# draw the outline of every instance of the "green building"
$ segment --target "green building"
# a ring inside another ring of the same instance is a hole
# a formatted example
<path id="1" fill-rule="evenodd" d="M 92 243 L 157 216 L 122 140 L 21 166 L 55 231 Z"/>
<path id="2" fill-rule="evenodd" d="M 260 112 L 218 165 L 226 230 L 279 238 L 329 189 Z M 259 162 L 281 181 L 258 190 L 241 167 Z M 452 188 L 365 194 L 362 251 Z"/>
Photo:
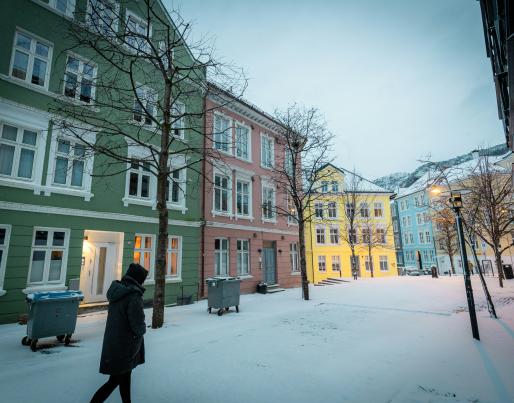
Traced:
<path id="1" fill-rule="evenodd" d="M 88 12 L 93 8 L 99 10 L 102 24 L 108 21 L 121 31 L 131 24 L 138 29 L 145 29 L 144 1 L 94 0 L 7 0 L 0 3 L 0 323 L 15 322 L 26 310 L 25 297 L 28 292 L 67 289 L 72 279 L 77 279 L 85 297 L 84 304 L 104 303 L 110 282 L 121 277 L 130 262 L 138 261 L 150 270 L 145 299 L 151 299 L 154 291 L 152 283 L 158 225 L 156 205 L 156 177 L 142 164 L 126 162 L 111 163 L 106 155 L 88 152 L 87 141 L 94 145 L 99 131 L 85 132 L 83 141 L 55 124 L 66 120 L 69 116 L 59 116 L 52 107 L 67 102 L 74 107 L 88 106 L 105 96 L 93 83 L 104 74 L 106 62 L 72 48 L 68 31 L 72 24 L 88 29 Z M 180 293 L 196 295 L 199 276 L 201 225 L 200 163 L 194 167 L 183 162 L 190 157 L 173 154 L 171 164 L 175 164 L 177 185 L 171 182 L 168 202 L 169 218 L 166 284 L 166 304 L 173 304 Z M 173 126 L 179 141 L 175 144 L 201 144 L 203 138 L 182 119 Z M 183 108 L 201 110 L 203 103 L 203 95 L 198 90 L 198 95 L 190 95 L 181 104 Z M 159 0 L 155 0 L 155 9 L 160 13 L 160 21 L 156 21 L 153 31 L 158 32 L 158 24 L 175 25 Z M 145 118 L 135 101 L 133 115 L 130 120 L 134 129 L 144 134 L 146 125 L 137 125 Z M 125 144 L 128 160 L 140 161 L 138 146 Z M 102 110 L 102 102 L 98 102 L 98 116 L 122 120 L 110 110 Z M 178 56 L 183 64 L 193 63 L 193 58 L 185 46 Z M 113 21 L 113 12 L 119 13 L 121 21 Z M 113 168 L 106 173 L 105 166 Z M 153 88 L 156 93 L 163 89 Z"/>

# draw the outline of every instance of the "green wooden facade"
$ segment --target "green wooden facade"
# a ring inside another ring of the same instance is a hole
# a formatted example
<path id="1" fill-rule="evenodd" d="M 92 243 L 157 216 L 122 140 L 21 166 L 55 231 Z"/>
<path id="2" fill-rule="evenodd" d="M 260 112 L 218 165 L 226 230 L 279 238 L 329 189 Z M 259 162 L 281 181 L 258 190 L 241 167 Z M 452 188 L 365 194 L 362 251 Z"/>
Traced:
<path id="1" fill-rule="evenodd" d="M 127 171 L 107 176 L 102 175 L 106 157 L 96 154 L 88 172 L 88 161 L 84 162 L 81 189 L 55 185 L 56 161 L 61 144 L 59 134 L 52 123 L 55 118 L 50 107 L 57 97 L 62 97 L 67 56 L 66 29 L 74 17 L 72 10 L 64 14 L 57 9 L 62 2 L 54 0 L 6 0 L 0 6 L 0 266 L 0 323 L 14 322 L 27 310 L 25 297 L 28 292 L 40 290 L 58 290 L 68 288 L 71 279 L 80 279 L 80 288 L 96 289 L 103 279 L 118 279 L 134 259 L 136 233 L 152 238 L 151 245 L 138 251 L 142 254 L 148 253 L 153 263 L 157 233 L 157 211 L 152 203 L 136 204 L 126 200 L 129 183 Z M 201 229 L 201 211 L 200 167 L 186 168 L 182 208 L 171 208 L 169 214 L 169 234 L 176 243 L 170 243 L 169 259 L 173 261 L 166 287 L 166 304 L 173 304 L 181 293 L 196 296 L 199 276 Z M 20 78 L 18 73 L 13 73 L 13 66 L 27 62 L 27 69 L 35 71 L 34 60 L 47 61 L 48 76 L 45 85 L 33 84 L 30 78 Z M 203 99 L 200 92 L 197 98 L 191 96 L 185 103 L 187 108 L 202 109 Z M 185 128 L 185 142 L 202 144 L 201 136 Z M 121 2 L 122 12 L 125 8 L 136 14 L 142 2 Z M 89 0 L 67 1 L 68 6 L 84 10 Z M 154 293 L 151 279 L 146 286 L 145 299 L 151 299 Z M 85 254 L 87 242 L 94 245 L 94 256 L 90 259 Z M 97 270 L 95 280 L 89 280 L 86 268 Z M 102 75 L 102 64 L 98 61 L 96 75 Z M 28 56 L 15 55 L 17 49 Z M 102 265 L 102 275 L 98 274 L 98 265 Z M 23 34 L 19 42 L 16 36 L 17 32 Z M 101 297 L 89 302 L 103 302 Z M 70 153 L 81 149 L 77 145 Z M 51 55 L 47 55 L 46 46 L 50 49 Z M 149 186 L 156 186 L 153 178 Z M 169 18 L 164 10 L 163 18 Z"/>

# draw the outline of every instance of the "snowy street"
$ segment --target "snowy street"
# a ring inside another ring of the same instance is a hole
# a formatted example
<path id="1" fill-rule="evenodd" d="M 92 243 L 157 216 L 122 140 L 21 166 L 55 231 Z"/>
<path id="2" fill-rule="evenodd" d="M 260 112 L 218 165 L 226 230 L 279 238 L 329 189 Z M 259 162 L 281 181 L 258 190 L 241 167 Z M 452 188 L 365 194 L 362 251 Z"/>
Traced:
<path id="1" fill-rule="evenodd" d="M 514 280 L 506 281 L 505 289 L 498 289 L 497 278 L 488 280 L 500 320 L 489 319 L 478 277 L 472 280 L 477 304 L 481 343 L 472 340 L 466 305 L 463 277 L 433 279 L 425 276 L 363 280 L 326 287 L 311 287 L 312 301 L 301 301 L 300 288 L 271 295 L 242 295 L 240 314 L 231 312 L 221 317 L 206 312 L 206 301 L 187 306 L 167 308 L 165 329 L 148 330 L 145 337 L 147 362 L 134 370 L 132 380 L 133 402 L 222 402 L 226 403 L 267 402 L 514 402 Z M 0 326 L 0 388 L 3 402 L 88 402 L 94 392 L 107 378 L 98 371 L 105 316 L 103 312 L 79 318 L 73 346 L 67 348 L 51 339 L 41 340 L 42 349 L 35 353 L 20 343 L 26 328 L 16 324 Z M 108 401 L 120 402 L 117 390 Z M 146 310 L 146 321 L 150 322 L 151 312 Z"/>

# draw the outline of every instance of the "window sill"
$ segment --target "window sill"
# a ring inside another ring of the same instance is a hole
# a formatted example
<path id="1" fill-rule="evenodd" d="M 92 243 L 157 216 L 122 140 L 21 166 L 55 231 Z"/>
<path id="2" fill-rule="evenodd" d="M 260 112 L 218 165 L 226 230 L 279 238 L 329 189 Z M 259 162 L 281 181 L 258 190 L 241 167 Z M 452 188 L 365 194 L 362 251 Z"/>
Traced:
<path id="1" fill-rule="evenodd" d="M 214 211 L 215 210 L 211 211 L 212 216 L 214 217 L 218 216 L 227 217 L 232 219 L 233 218 L 233 214 L 229 212 L 222 212 Z"/>
<path id="2" fill-rule="evenodd" d="M 33 190 L 35 194 L 39 194 L 41 190 L 41 186 L 31 181 L 24 180 L 7 177 L 0 177 L 0 186 L 13 187 L 17 188 Z"/>
<path id="3" fill-rule="evenodd" d="M 301 275 L 301 272 L 299 271 L 296 271 L 289 273 L 293 276 L 297 276 Z"/>
<path id="4" fill-rule="evenodd" d="M 254 277 L 254 276 L 249 274 L 247 275 L 238 275 L 237 277 L 242 280 L 253 279 Z"/>
<path id="5" fill-rule="evenodd" d="M 51 186 L 46 187 L 42 187 L 41 191 L 44 191 L 44 196 L 49 196 L 53 193 L 61 194 L 78 197 L 83 197 L 85 201 L 89 201 L 95 195 L 89 191 L 63 187 Z"/>
<path id="6" fill-rule="evenodd" d="M 29 286 L 21 291 L 25 294 L 30 294 L 28 293 L 43 291 L 41 292 L 48 291 L 63 291 L 68 289 L 69 288 L 61 284 L 56 284 L 54 285 L 49 285 Z"/>
<path id="7" fill-rule="evenodd" d="M 234 157 L 233 153 L 231 151 L 227 151 L 216 148 L 213 144 L 213 149 L 221 154 L 223 154 L 227 156 Z"/>
<path id="8" fill-rule="evenodd" d="M 44 8 L 61 17 L 68 19 L 69 21 L 73 21 L 73 15 L 70 15 L 59 11 L 49 5 L 50 4 L 44 3 L 40 0 L 31 0 L 35 3 Z"/>
<path id="9" fill-rule="evenodd" d="M 133 119 L 129 119 L 128 122 L 129 124 L 140 127 L 149 131 L 152 131 L 156 129 L 158 127 L 154 124 L 151 124 L 149 125 L 142 122 L 139 122 Z"/>
<path id="10" fill-rule="evenodd" d="M 261 164 L 261 166 L 260 164 L 261 168 L 272 171 L 274 170 L 274 166 L 268 167 L 270 166 L 265 166 Z"/>
<path id="11" fill-rule="evenodd" d="M 277 220 L 275 219 L 269 219 L 261 218 L 262 223 L 267 223 L 276 224 L 277 222 Z"/>
<path id="12" fill-rule="evenodd" d="M 6 295 L 7 291 L 2 289 L 0 289 L 0 297 Z"/>
<path id="13" fill-rule="evenodd" d="M 153 209 L 157 208 L 156 207 L 156 202 L 153 200 L 144 199 L 140 199 L 128 197 L 124 197 L 122 200 L 124 204 L 125 207 L 128 207 L 130 204 L 139 205 L 150 207 Z"/>
<path id="14" fill-rule="evenodd" d="M 8 75 L 0 74 L 0 79 L 20 86 L 34 91 L 54 98 L 58 97 L 58 95 L 52 92 L 50 92 L 47 88 L 26 82 L 26 81 L 9 76 Z"/>
<path id="15" fill-rule="evenodd" d="M 177 283 L 182 282 L 182 278 L 181 277 L 173 278 L 170 277 L 165 279 L 165 283 L 168 284 L 173 283 Z M 144 282 L 144 285 L 148 285 L 151 286 L 155 285 L 155 280 L 153 279 L 151 279 Z"/>
<path id="16" fill-rule="evenodd" d="M 239 219 L 244 220 L 253 221 L 254 219 L 254 217 L 252 216 L 247 216 L 237 215 L 235 216 L 236 220 L 241 220 Z"/>
<path id="17" fill-rule="evenodd" d="M 93 103 L 88 103 L 78 100 L 79 99 L 69 97 L 62 94 L 55 94 L 54 97 L 59 100 L 73 105 L 82 107 L 87 108 L 92 111 L 96 113 L 100 111 L 100 109 L 94 105 L 94 101 L 93 99 Z"/>
<path id="18" fill-rule="evenodd" d="M 188 211 L 188 208 L 183 205 L 179 205 L 167 203 L 167 208 L 170 210 L 181 211 L 183 215 L 184 214 Z"/>

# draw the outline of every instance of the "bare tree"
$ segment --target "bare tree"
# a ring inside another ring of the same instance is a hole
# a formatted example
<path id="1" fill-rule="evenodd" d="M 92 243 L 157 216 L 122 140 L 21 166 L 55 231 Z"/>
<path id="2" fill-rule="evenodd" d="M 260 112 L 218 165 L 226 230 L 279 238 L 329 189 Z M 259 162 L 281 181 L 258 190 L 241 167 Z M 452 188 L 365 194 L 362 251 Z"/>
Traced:
<path id="1" fill-rule="evenodd" d="M 440 202 L 436 202 L 432 211 L 432 222 L 435 224 L 437 231 L 435 231 L 435 241 L 441 250 L 449 257 L 450 261 L 451 270 L 450 274 L 456 274 L 455 267 L 454 258 L 458 253 L 458 245 L 457 234 L 455 224 L 455 217 L 449 206 Z"/>
<path id="2" fill-rule="evenodd" d="M 328 130 L 324 118 L 316 108 L 307 108 L 292 104 L 283 109 L 275 111 L 274 118 L 277 123 L 276 131 L 279 135 L 278 142 L 285 147 L 285 154 L 279 157 L 273 174 L 272 179 L 287 198 L 281 203 L 276 203 L 275 207 L 277 214 L 285 216 L 298 224 L 299 238 L 300 264 L 302 284 L 302 295 L 305 300 L 309 300 L 309 292 L 307 275 L 306 242 L 305 238 L 306 226 L 315 215 L 314 202 L 325 196 L 321 191 L 322 183 L 331 179 L 331 175 L 328 171 L 323 169 L 331 160 L 330 154 L 332 146 L 333 136 Z"/>
<path id="3" fill-rule="evenodd" d="M 506 244 L 504 240 L 509 239 L 513 227 L 514 217 L 512 213 L 513 206 L 512 191 L 513 193 L 512 174 L 505 169 L 491 163 L 489 157 L 482 155 L 477 165 L 469 173 L 465 181 L 466 187 L 470 192 L 466 197 L 466 204 L 469 210 L 473 212 L 472 216 L 474 232 L 487 244 L 492 248 L 498 270 L 500 287 L 503 287 L 503 280 L 504 276 L 502 264 L 502 255 L 511 245 L 510 239 Z"/>
<path id="4" fill-rule="evenodd" d="M 130 180 L 130 193 L 150 199 L 150 176 L 156 179 L 155 207 L 158 217 L 158 232 L 155 265 L 155 285 L 153 303 L 152 328 L 160 328 L 164 321 L 166 255 L 168 239 L 168 202 L 187 186 L 180 173 L 187 170 L 201 176 L 205 151 L 203 145 L 205 108 L 203 98 L 208 90 L 207 75 L 221 87 L 230 86 L 233 93 L 238 93 L 232 79 L 235 69 L 214 60 L 212 48 L 205 40 L 193 41 L 191 37 L 191 25 L 183 20 L 178 12 L 162 9 L 160 0 L 144 0 L 137 2 L 123 0 L 118 2 L 90 1 L 86 9 L 75 12 L 75 21 L 69 23 L 66 33 L 67 49 L 59 55 L 66 58 L 66 74 L 63 84 L 63 96 L 58 98 L 52 108 L 52 112 L 59 117 L 54 120 L 54 127 L 74 136 L 87 146 L 88 151 L 96 156 L 95 176 L 112 176 L 132 170 L 146 173 L 140 182 Z M 126 10 L 129 3 L 134 16 Z M 84 132 L 96 134 L 93 139 Z"/>

